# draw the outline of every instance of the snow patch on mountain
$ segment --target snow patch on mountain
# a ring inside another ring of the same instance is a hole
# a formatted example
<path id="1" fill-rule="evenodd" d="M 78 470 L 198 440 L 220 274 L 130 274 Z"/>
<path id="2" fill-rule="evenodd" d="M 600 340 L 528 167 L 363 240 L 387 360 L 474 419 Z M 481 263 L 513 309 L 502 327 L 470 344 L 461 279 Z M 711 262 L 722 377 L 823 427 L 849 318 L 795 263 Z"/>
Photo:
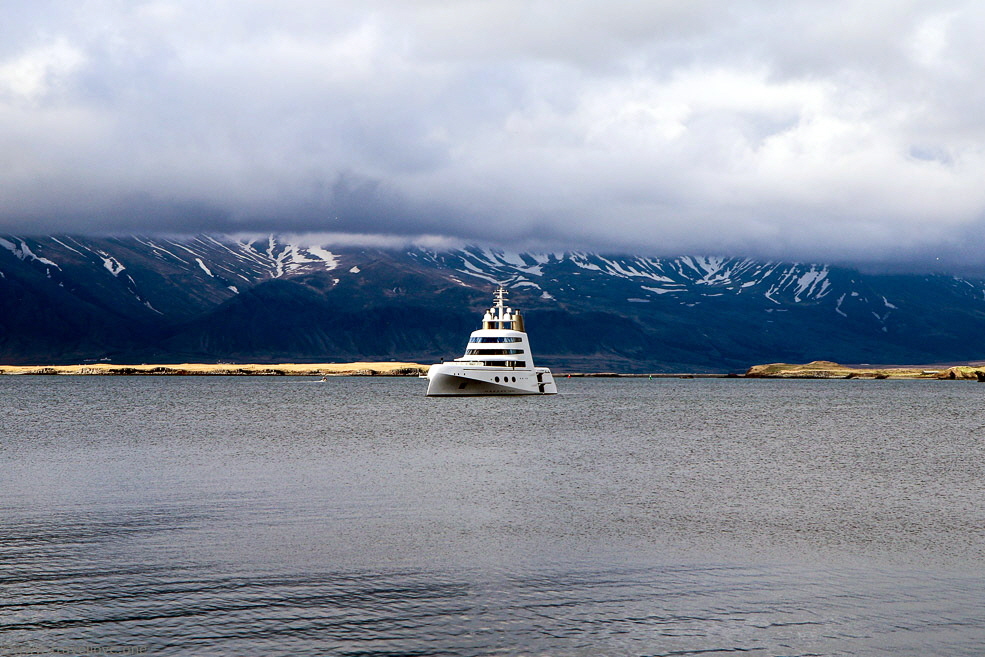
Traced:
<path id="1" fill-rule="evenodd" d="M 796 282 L 796 289 L 794 293 L 794 300 L 799 303 L 803 295 L 807 293 L 815 299 L 819 299 L 824 297 L 830 285 L 827 279 L 828 273 L 827 266 L 820 269 L 812 266 L 810 270 L 799 277 Z"/>
<path id="2" fill-rule="evenodd" d="M 54 237 L 49 238 L 57 244 L 68 250 L 73 252 L 81 256 L 85 256 L 82 252 L 72 247 L 60 240 Z"/>
<path id="3" fill-rule="evenodd" d="M 15 244 L 5 239 L 0 238 L 0 245 L 15 255 L 19 259 L 23 261 L 35 261 L 45 265 L 61 269 L 59 265 L 47 258 L 37 256 L 23 240 L 18 240 L 19 244 Z"/>
<path id="4" fill-rule="evenodd" d="M 273 262 L 275 274 L 274 272 L 274 278 L 281 278 L 284 274 L 284 260 L 286 256 L 286 250 L 283 250 L 277 253 L 277 245 L 274 236 L 270 235 L 268 239 L 268 247 L 266 251 L 267 258 Z"/>
<path id="5" fill-rule="evenodd" d="M 334 270 L 338 265 L 338 257 L 330 251 L 327 250 L 319 246 L 310 246 L 306 249 L 311 255 L 325 263 L 325 270 Z"/>
<path id="6" fill-rule="evenodd" d="M 262 238 L 239 238 L 232 242 L 232 246 L 223 243 L 212 237 L 208 238 L 218 247 L 230 252 L 258 278 L 279 278 L 304 272 L 321 271 L 331 271 L 339 266 L 339 258 L 335 253 L 320 245 L 305 246 L 294 242 L 282 242 L 274 235 L 269 235 Z M 238 273 L 230 268 L 230 273 Z"/>
<path id="7" fill-rule="evenodd" d="M 498 285 L 501 283 L 500 279 L 485 273 L 483 269 L 480 268 L 467 259 L 463 259 L 462 262 L 465 268 L 464 270 L 460 269 L 458 271 L 464 274 L 491 282 Z"/>
<path id="8" fill-rule="evenodd" d="M 179 262 L 186 262 L 181 258 L 180 258 L 169 250 L 152 241 L 146 240 L 147 241 L 135 237 L 134 239 L 138 242 L 147 246 L 151 249 L 155 257 L 166 261 L 164 254 Z"/>
<path id="9" fill-rule="evenodd" d="M 580 268 L 587 270 L 598 271 L 602 271 L 601 267 L 591 262 L 586 254 L 578 253 L 572 253 L 569 258 L 571 262 Z"/>
<path id="10" fill-rule="evenodd" d="M 103 251 L 96 251 L 97 254 L 102 261 L 103 265 L 114 277 L 118 277 L 120 273 L 127 268 L 114 257 Z"/>
<path id="11" fill-rule="evenodd" d="M 676 289 L 658 288 L 647 286 L 641 286 L 641 290 L 642 289 L 659 295 L 671 293 L 678 292 L 681 290 Z"/>

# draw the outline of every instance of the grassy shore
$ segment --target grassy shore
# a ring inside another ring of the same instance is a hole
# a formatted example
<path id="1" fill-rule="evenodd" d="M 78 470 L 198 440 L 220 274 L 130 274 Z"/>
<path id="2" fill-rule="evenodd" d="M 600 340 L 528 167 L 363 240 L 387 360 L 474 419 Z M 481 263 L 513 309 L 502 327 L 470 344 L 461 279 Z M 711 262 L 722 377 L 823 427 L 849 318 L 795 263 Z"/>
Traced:
<path id="1" fill-rule="evenodd" d="M 910 379 L 979 380 L 979 372 L 985 377 L 985 366 L 976 364 L 945 367 L 921 366 L 899 367 L 890 366 L 882 367 L 859 367 L 847 366 L 828 361 L 816 361 L 805 364 L 795 364 L 777 363 L 753 366 L 744 375 L 749 378 L 801 378 L 824 379 Z"/>
<path id="2" fill-rule="evenodd" d="M 74 365 L 16 366 L 0 365 L 0 374 L 11 375 L 209 375 L 242 376 L 416 376 L 427 373 L 428 366 L 414 363 L 392 362 L 358 362 L 354 363 L 302 364 L 204 364 L 200 363 L 128 365 L 101 363 Z"/>

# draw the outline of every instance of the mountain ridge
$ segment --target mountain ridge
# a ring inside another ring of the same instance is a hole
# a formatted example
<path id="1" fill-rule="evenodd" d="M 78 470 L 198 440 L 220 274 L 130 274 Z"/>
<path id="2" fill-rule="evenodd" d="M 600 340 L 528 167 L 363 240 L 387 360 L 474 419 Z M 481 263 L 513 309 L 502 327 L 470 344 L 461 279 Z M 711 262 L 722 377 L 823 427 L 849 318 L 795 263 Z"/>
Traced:
<path id="1" fill-rule="evenodd" d="M 717 256 L 653 257 L 574 252 L 511 252 L 478 245 L 442 250 L 412 246 L 397 250 L 270 237 L 253 239 L 227 235 L 94 237 L 60 235 L 33 237 L 0 235 L 0 363 L 64 363 L 106 359 L 118 362 L 180 362 L 230 360 L 242 362 L 392 360 L 421 362 L 459 356 L 495 284 L 505 284 L 516 306 L 525 311 L 537 363 L 578 371 L 741 371 L 760 362 L 828 360 L 856 363 L 923 363 L 972 361 L 985 356 L 985 281 L 944 275 L 864 274 L 855 269 L 818 263 L 801 264 Z"/>

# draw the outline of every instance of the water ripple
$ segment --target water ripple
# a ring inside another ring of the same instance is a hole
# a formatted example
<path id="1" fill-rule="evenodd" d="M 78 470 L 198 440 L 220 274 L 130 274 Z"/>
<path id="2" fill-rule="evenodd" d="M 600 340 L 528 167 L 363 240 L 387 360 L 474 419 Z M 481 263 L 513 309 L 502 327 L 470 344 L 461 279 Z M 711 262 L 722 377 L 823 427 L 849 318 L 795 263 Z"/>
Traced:
<path id="1" fill-rule="evenodd" d="M 0 378 L 0 386 L 18 415 L 0 413 L 0 652 L 65 654 L 131 649 L 157 655 L 437 655 L 614 656 L 730 654 L 773 655 L 980 655 L 985 647 L 985 580 L 979 568 L 985 552 L 985 442 L 976 429 L 974 387 L 702 382 L 570 382 L 573 394 L 516 405 L 501 399 L 456 400 L 454 407 L 421 398 L 414 381 L 347 381 L 309 387 L 289 381 L 61 380 L 19 382 Z"/>

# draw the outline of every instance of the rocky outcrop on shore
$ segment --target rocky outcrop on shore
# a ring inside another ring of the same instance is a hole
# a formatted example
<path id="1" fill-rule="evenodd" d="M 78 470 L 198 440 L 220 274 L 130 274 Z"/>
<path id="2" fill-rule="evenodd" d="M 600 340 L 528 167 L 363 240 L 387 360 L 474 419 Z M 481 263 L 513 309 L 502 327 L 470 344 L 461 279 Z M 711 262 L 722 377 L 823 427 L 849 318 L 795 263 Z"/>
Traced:
<path id="1" fill-rule="evenodd" d="M 776 363 L 752 366 L 744 375 L 748 378 L 790 378 L 813 379 L 885 379 L 974 380 L 985 381 L 985 365 L 971 365 L 953 366 L 944 368 L 924 367 L 858 367 L 846 366 L 830 361 L 815 361 L 803 364 Z"/>
<path id="2" fill-rule="evenodd" d="M 935 378 L 941 379 L 960 380 L 975 380 L 981 382 L 985 382 L 985 366 L 981 365 L 975 366 L 955 366 L 939 371 Z"/>

